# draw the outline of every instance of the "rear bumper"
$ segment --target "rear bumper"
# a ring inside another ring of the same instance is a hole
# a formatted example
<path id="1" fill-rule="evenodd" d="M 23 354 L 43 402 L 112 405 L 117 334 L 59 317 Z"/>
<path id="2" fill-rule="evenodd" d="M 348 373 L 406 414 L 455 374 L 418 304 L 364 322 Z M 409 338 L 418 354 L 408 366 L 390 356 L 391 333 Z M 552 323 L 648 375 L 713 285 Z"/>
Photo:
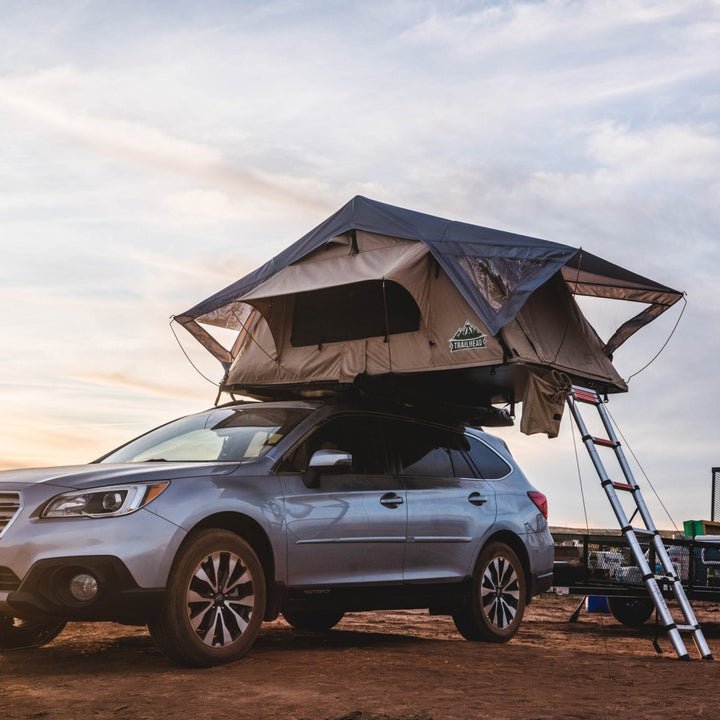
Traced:
<path id="1" fill-rule="evenodd" d="M 531 596 L 535 596 L 547 591 L 553 584 L 553 573 L 551 570 L 550 572 L 533 575 L 531 583 Z"/>

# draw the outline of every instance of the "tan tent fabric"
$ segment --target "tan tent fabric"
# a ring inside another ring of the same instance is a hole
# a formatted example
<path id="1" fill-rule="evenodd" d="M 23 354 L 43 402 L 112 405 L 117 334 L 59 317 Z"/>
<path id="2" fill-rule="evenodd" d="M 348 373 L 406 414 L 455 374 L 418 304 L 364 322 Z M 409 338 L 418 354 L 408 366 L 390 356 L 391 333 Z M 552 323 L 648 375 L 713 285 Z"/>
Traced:
<path id="1" fill-rule="evenodd" d="M 526 434 L 546 433 L 550 439 L 557 437 L 567 397 L 571 387 L 571 381 L 567 376 L 554 370 L 543 370 L 530 369 L 522 399 L 522 410 L 521 431 Z"/>
<path id="2" fill-rule="evenodd" d="M 251 335 L 230 370 L 227 385 L 239 391 L 267 384 L 292 386 L 334 382 L 351 383 L 357 376 L 499 367 L 507 363 L 557 367 L 575 375 L 601 382 L 603 386 L 622 390 L 624 383 L 602 351 L 603 343 L 583 317 L 560 274 L 533 293 L 515 320 L 505 327 L 498 338 L 491 335 L 446 274 L 419 243 L 386 239 L 373 236 L 374 249 L 351 256 L 340 244 L 318 252 L 286 269 L 245 297 L 261 314 L 255 333 Z M 310 346 L 294 347 L 291 338 L 294 299 L 303 292 L 361 281 L 381 278 L 384 271 L 411 292 L 421 311 L 422 322 L 418 331 Z M 464 343 L 462 332 L 474 335 Z M 363 234 L 359 232 L 358 245 L 362 247 Z"/>
<path id="3" fill-rule="evenodd" d="M 239 299 L 251 303 L 255 300 L 272 298 L 381 278 L 394 279 L 401 275 L 403 280 L 402 284 L 414 295 L 413 288 L 408 286 L 412 278 L 404 273 L 406 267 L 428 254 L 427 248 L 418 242 L 400 240 L 386 246 L 364 251 L 354 254 L 332 252 L 335 248 L 317 251 L 302 261 L 289 266 Z"/>
<path id="4" fill-rule="evenodd" d="M 223 390 L 262 397 L 315 394 L 354 385 L 368 391 L 380 389 L 421 398 L 432 395 L 460 405 L 524 401 L 523 431 L 556 434 L 562 407 L 550 370 L 566 373 L 573 381 L 590 385 L 603 392 L 622 392 L 628 388 L 611 363 L 610 354 L 635 332 L 676 302 L 683 294 L 576 248 L 405 210 L 358 196 L 305 236 L 254 271 L 175 318 L 229 369 Z M 576 305 L 574 294 L 628 300 L 645 306 L 604 344 Z M 237 330 L 237 338 L 228 352 L 200 324 Z"/>
<path id="5" fill-rule="evenodd" d="M 603 350 L 604 344 L 582 314 L 567 287 L 560 277 L 556 276 L 533 293 L 514 321 L 503 329 L 502 334 L 513 353 L 514 358 L 534 364 L 548 366 L 579 376 L 611 384 L 619 390 L 627 388 Z"/>

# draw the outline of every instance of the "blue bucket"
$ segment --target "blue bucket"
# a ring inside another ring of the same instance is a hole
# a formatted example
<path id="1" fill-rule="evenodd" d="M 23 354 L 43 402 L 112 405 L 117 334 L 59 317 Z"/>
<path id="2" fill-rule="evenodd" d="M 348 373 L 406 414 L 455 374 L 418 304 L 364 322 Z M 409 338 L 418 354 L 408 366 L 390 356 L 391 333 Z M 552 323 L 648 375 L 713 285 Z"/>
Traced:
<path id="1" fill-rule="evenodd" d="M 606 596 L 588 596 L 586 599 L 586 611 L 592 613 L 610 613 Z"/>

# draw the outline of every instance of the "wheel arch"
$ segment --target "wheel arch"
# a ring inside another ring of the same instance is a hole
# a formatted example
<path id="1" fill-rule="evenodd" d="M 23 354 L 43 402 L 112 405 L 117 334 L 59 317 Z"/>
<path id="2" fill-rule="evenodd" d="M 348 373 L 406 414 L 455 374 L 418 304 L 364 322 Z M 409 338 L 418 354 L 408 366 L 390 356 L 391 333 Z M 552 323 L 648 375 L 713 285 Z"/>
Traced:
<path id="1" fill-rule="evenodd" d="M 529 556 L 527 549 L 521 538 L 514 533 L 508 530 L 501 530 L 488 537 L 478 552 L 478 558 L 486 546 L 493 542 L 502 542 L 510 547 L 518 557 L 522 565 L 526 581 L 526 603 L 529 604 L 532 599 L 532 579 Z"/>
<path id="2" fill-rule="evenodd" d="M 221 512 L 209 516 L 198 522 L 188 533 L 182 544 L 181 549 L 198 531 L 213 529 L 224 530 L 234 533 L 248 542 L 257 555 L 262 567 L 266 582 L 267 599 L 265 616 L 264 620 L 274 620 L 278 615 L 281 602 L 281 586 L 276 582 L 275 573 L 275 555 L 268 534 L 258 522 L 249 516 L 236 512 Z"/>

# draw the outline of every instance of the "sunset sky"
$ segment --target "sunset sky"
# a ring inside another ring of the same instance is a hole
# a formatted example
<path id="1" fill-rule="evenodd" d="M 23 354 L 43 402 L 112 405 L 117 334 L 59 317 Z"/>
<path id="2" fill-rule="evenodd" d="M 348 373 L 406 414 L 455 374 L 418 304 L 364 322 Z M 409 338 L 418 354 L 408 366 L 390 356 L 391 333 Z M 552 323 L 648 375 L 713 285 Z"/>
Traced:
<path id="1" fill-rule="evenodd" d="M 0 0 L 0 301 L 0 468 L 85 462 L 154 425 L 213 404 L 216 390 L 190 367 L 168 327 L 169 318 L 253 269 L 358 194 L 405 207 L 577 246 L 687 293 L 688 308 L 666 351 L 632 382 L 628 395 L 613 398 L 609 407 L 676 522 L 710 516 L 710 468 L 720 464 L 720 299 L 717 276 L 720 261 L 720 4 L 715 0 L 615 0 L 523 2 L 311 2 L 110 2 L 98 0 L 35 2 Z M 568 417 L 557 440 L 522 436 L 517 428 L 501 432 L 534 483 L 549 495 L 552 523 L 583 526 L 584 518 Z M 624 378 L 642 367 L 664 343 L 678 317 L 680 304 L 621 348 L 614 361 Z M 590 525 L 611 526 L 610 512 L 587 462 L 582 465 Z M 218 381 L 222 368 L 180 328 L 177 335 L 203 372 Z M 624 317 L 622 308 L 594 308 L 601 336 Z"/>

